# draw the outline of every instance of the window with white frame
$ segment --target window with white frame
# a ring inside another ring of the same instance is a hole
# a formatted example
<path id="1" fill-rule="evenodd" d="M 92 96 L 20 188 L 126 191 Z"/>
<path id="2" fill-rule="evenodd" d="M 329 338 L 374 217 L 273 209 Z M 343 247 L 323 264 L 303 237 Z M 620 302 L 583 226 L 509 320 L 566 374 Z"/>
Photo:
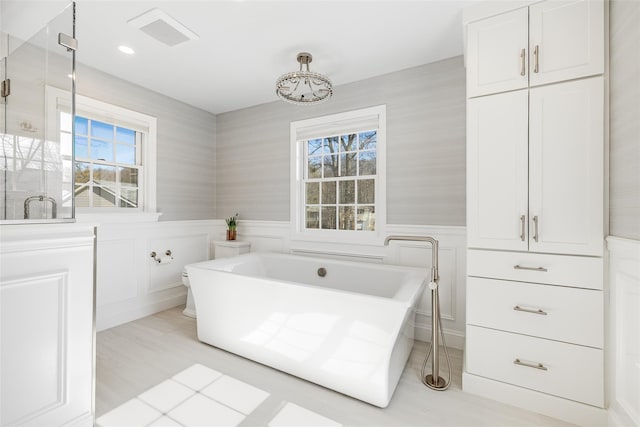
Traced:
<path id="1" fill-rule="evenodd" d="M 49 123 L 56 123 L 61 141 L 69 141 L 69 145 L 74 147 L 75 161 L 73 165 L 74 197 L 77 212 L 106 213 L 123 212 L 155 213 L 155 206 L 156 118 L 137 112 L 76 94 L 75 139 L 71 141 L 72 118 L 68 92 L 47 86 L 48 108 L 48 116 L 58 118 Z M 71 163 L 71 152 L 66 155 Z M 71 174 L 64 179 L 71 181 Z"/>
<path id="2" fill-rule="evenodd" d="M 385 120 L 386 112 L 385 105 L 295 122 L 291 123 L 292 153 L 292 218 L 297 236 L 318 237 L 328 239 L 340 239 L 345 237 L 351 239 L 369 238 L 378 236 L 385 223 Z"/>
<path id="3" fill-rule="evenodd" d="M 141 160 L 142 133 L 128 128 L 78 115 L 76 115 L 74 144 L 75 148 L 75 162 L 74 166 L 75 182 L 74 195 L 77 208 L 90 208 L 109 207 L 133 209 L 141 209 L 140 196 L 144 194 L 143 182 L 140 178 L 144 170 Z"/>

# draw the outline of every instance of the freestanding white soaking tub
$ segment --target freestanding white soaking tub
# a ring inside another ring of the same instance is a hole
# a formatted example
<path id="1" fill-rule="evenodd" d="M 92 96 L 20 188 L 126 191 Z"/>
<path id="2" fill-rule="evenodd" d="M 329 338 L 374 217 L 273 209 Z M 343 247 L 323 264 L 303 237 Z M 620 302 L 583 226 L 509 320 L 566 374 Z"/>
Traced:
<path id="1" fill-rule="evenodd" d="M 187 265 L 187 270 L 196 306 L 198 338 L 204 342 L 305 379 L 380 407 L 388 405 L 413 346 L 415 311 L 428 273 L 426 269 L 320 259 L 292 255 L 265 253 L 251 253 L 235 257 Z"/>

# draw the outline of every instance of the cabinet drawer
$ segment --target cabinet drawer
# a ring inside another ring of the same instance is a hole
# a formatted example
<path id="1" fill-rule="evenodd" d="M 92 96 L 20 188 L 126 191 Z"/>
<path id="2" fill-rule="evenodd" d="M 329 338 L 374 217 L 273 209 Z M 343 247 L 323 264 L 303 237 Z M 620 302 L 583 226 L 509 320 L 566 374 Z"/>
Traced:
<path id="1" fill-rule="evenodd" d="M 467 369 L 470 373 L 557 396 L 600 407 L 604 405 L 603 364 L 603 350 L 596 349 L 489 329 L 468 325 L 466 333 L 466 353 Z"/>
<path id="2" fill-rule="evenodd" d="M 468 250 L 467 265 L 467 272 L 469 276 L 558 285 L 602 290 L 603 286 L 603 262 L 601 258 L 543 254 L 520 252 L 509 252 L 474 250 Z"/>
<path id="3" fill-rule="evenodd" d="M 467 323 L 502 330 L 599 348 L 603 348 L 603 291 L 490 279 L 469 277 L 467 284 Z"/>

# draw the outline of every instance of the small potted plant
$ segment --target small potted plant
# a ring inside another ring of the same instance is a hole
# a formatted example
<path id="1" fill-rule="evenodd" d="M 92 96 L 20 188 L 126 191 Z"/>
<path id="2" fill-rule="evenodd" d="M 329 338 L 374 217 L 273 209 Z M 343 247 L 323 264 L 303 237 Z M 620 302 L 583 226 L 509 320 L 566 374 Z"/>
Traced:
<path id="1" fill-rule="evenodd" d="M 225 219 L 227 226 L 227 240 L 236 240 L 237 226 L 237 221 L 239 214 L 237 213 L 233 216 Z"/>

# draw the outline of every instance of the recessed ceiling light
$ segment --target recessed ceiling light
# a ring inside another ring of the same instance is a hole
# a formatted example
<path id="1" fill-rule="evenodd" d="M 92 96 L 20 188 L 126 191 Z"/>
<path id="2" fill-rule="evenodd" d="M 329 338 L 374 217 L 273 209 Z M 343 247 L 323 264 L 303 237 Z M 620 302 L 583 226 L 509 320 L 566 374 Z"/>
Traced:
<path id="1" fill-rule="evenodd" d="M 135 52 L 132 48 L 124 45 L 120 45 L 119 47 L 118 45 L 118 50 L 119 50 L 124 53 L 130 55 L 134 54 Z"/>

